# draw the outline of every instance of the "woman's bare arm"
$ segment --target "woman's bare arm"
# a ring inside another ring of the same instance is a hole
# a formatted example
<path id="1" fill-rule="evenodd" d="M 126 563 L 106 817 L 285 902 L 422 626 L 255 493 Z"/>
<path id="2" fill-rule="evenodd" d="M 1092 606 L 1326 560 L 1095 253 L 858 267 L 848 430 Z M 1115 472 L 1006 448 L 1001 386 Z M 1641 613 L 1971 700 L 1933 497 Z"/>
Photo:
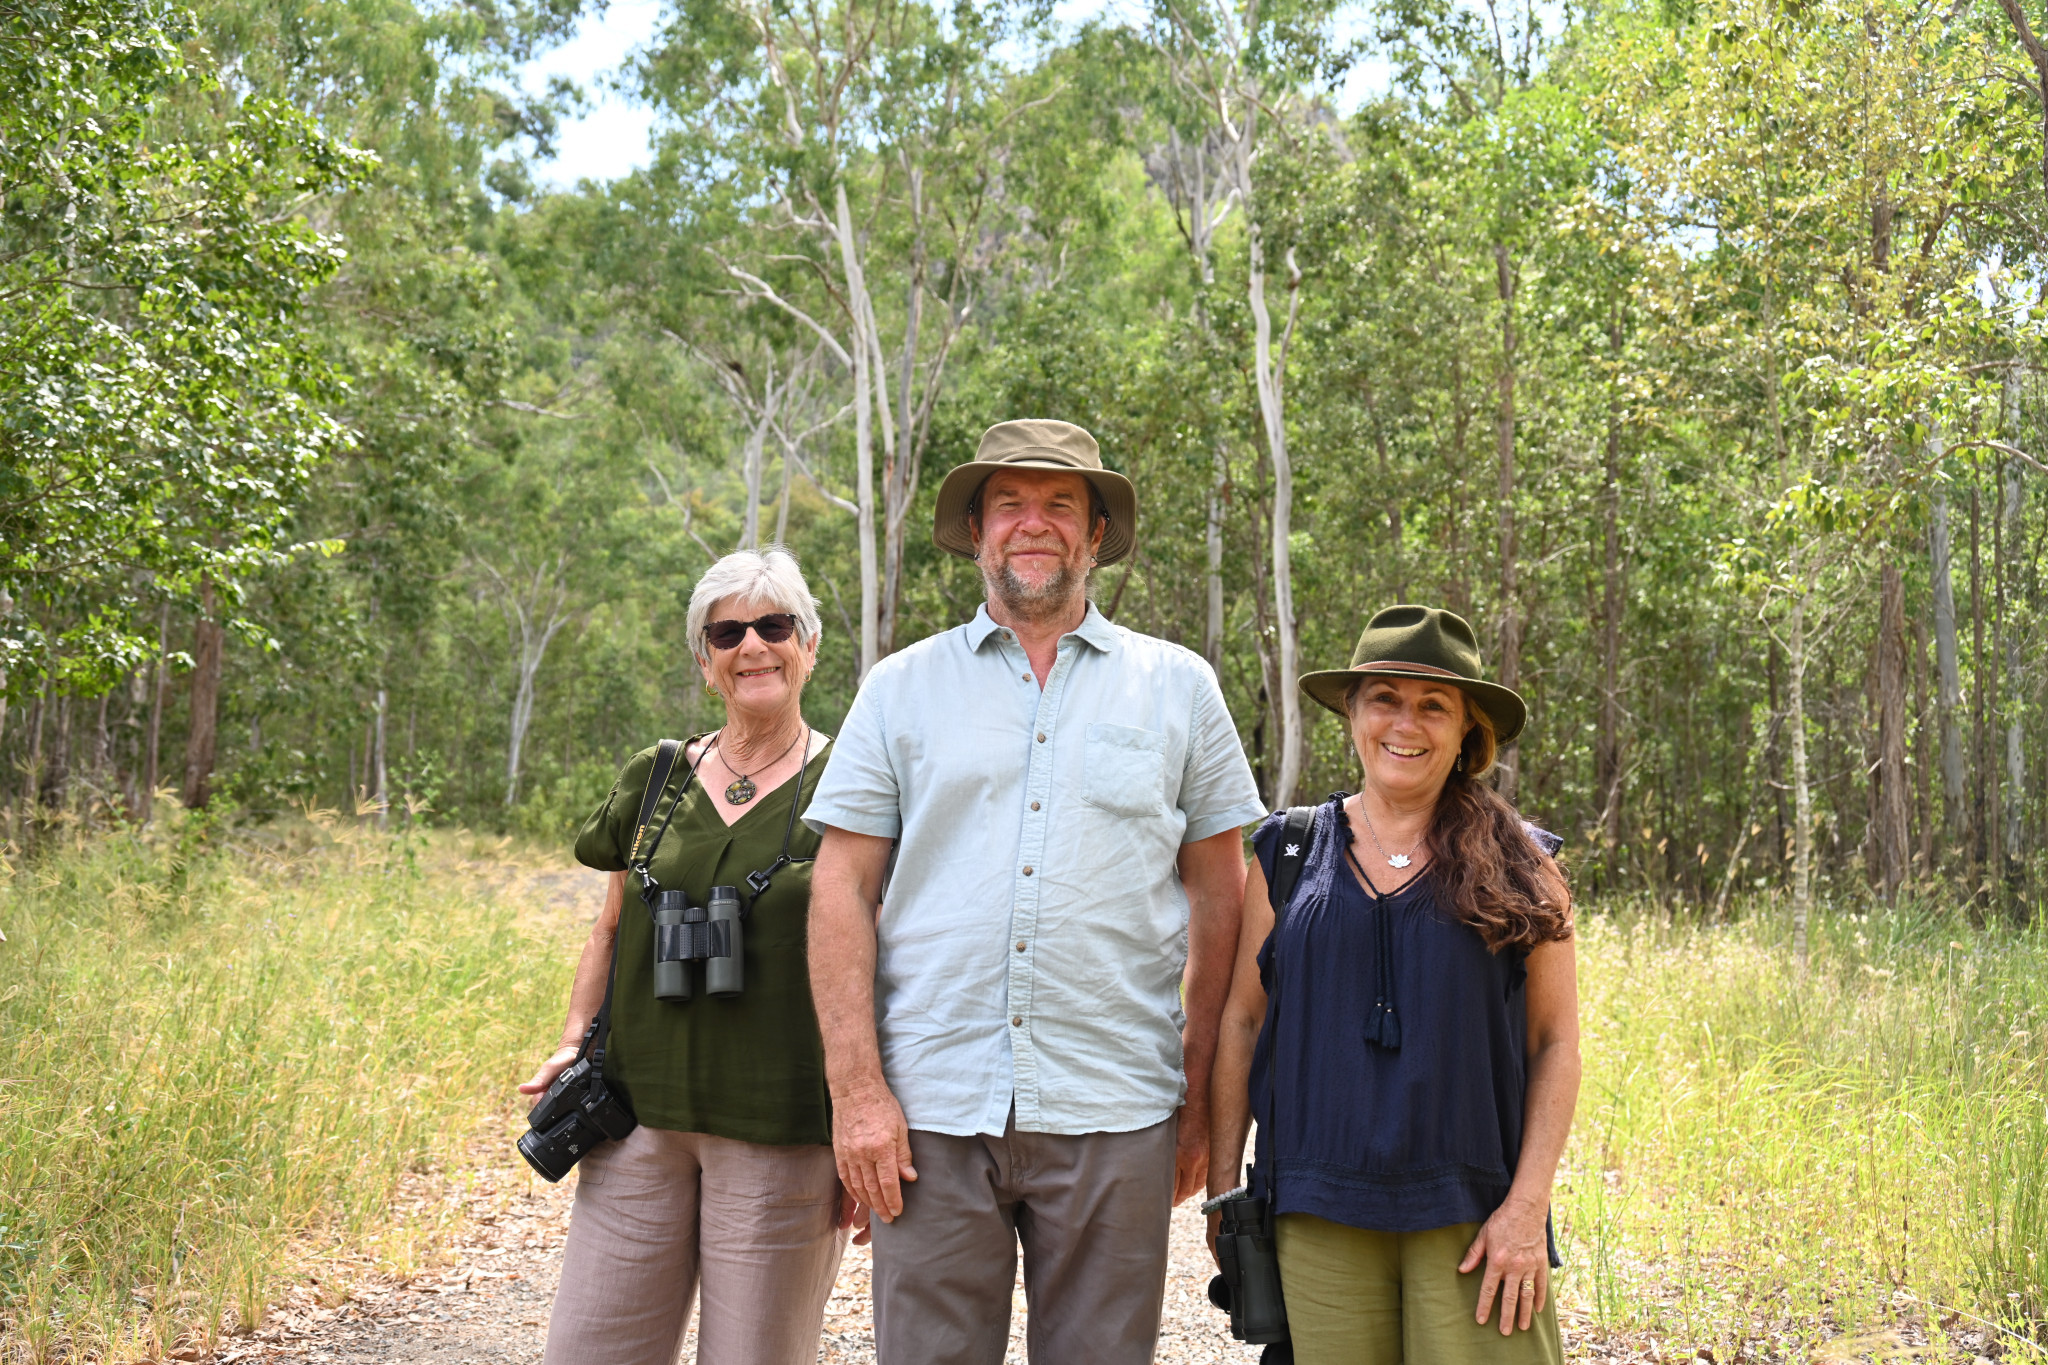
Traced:
<path id="1" fill-rule="evenodd" d="M 1478 1321 L 1486 1322 L 1497 1290 L 1501 1300 L 1500 1330 L 1526 1329 L 1547 1298 L 1549 1283 L 1546 1227 L 1555 1175 L 1573 1120 L 1581 1073 L 1574 942 L 1567 940 L 1540 945 L 1526 958 L 1527 1067 L 1522 1146 L 1510 1191 L 1466 1254 L 1461 1271 L 1473 1270 L 1484 1260 L 1487 1267 L 1479 1298 Z M 1526 1281 L 1534 1292 L 1521 1292 Z"/>
<path id="2" fill-rule="evenodd" d="M 1266 1010 L 1266 993 L 1259 979 L 1257 956 L 1273 927 L 1274 917 L 1262 868 L 1254 858 L 1247 870 L 1240 933 L 1229 993 L 1222 1013 L 1210 1086 L 1210 1162 L 1208 1188 L 1212 1197 L 1234 1187 L 1239 1181 L 1251 1116 L 1248 1089 L 1251 1059 Z"/>
<path id="3" fill-rule="evenodd" d="M 605 901 L 582 950 L 572 986 L 567 1017 L 558 1047 L 541 1065 L 533 1077 L 517 1086 L 520 1094 L 536 1095 L 545 1091 L 574 1058 L 585 1031 L 601 1006 L 625 893 L 627 872 L 619 871 L 609 875 Z"/>

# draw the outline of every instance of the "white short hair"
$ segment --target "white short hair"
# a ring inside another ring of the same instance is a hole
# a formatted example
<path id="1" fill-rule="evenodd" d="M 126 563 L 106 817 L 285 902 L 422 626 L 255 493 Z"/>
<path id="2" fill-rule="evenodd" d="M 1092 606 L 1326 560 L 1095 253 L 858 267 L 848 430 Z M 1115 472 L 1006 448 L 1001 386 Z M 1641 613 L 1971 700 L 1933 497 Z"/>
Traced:
<path id="1" fill-rule="evenodd" d="M 759 550 L 741 550 L 724 556 L 707 569 L 693 589 L 686 618 L 686 632 L 691 653 L 701 662 L 709 662 L 703 635 L 710 609 L 720 600 L 730 597 L 766 603 L 797 618 L 797 639 L 805 645 L 817 639 L 822 629 L 817 600 L 811 593 L 794 554 L 778 544 Z"/>

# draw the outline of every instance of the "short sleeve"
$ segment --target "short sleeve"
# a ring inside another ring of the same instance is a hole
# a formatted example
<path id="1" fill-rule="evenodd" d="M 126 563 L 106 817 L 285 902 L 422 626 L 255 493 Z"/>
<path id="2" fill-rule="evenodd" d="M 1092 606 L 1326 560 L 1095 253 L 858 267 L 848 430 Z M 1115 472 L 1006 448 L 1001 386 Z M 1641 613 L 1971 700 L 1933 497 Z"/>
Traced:
<path id="1" fill-rule="evenodd" d="M 1240 741 L 1213 674 L 1204 665 L 1198 669 L 1179 804 L 1187 820 L 1182 842 L 1192 843 L 1253 822 L 1266 814 Z"/>
<path id="2" fill-rule="evenodd" d="M 815 793 L 802 817 L 806 825 L 822 836 L 828 826 L 875 837 L 898 838 L 902 827 L 899 779 L 892 762 L 880 691 L 872 675 L 847 713 Z"/>
<path id="3" fill-rule="evenodd" d="M 641 802 L 652 770 L 655 748 L 648 748 L 629 759 L 608 795 L 583 822 L 576 839 L 574 849 L 577 860 L 587 867 L 608 872 L 625 870 L 628 866 L 626 856 Z"/>

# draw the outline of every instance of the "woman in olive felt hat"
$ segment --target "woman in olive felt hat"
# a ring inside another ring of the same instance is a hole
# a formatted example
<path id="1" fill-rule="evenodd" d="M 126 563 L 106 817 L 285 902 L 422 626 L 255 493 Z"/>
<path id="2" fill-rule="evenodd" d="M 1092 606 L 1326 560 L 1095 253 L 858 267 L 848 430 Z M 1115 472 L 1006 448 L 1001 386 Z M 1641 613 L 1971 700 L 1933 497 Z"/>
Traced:
<path id="1" fill-rule="evenodd" d="M 1281 1281 L 1298 1362 L 1560 1362 L 1562 1351 L 1549 1273 L 1558 1264 L 1547 1218 L 1555 1170 L 1570 1127 L 1580 1076 L 1571 898 L 1553 856 L 1562 841 L 1526 823 L 1486 779 L 1500 747 L 1521 734 L 1527 708 L 1516 692 L 1486 679 L 1471 626 L 1450 611 L 1398 605 L 1373 616 L 1347 667 L 1304 675 L 1302 691 L 1345 720 L 1363 769 L 1361 791 L 1318 806 L 1305 834 L 1278 812 L 1255 832 L 1239 952 L 1213 1072 L 1212 1185 L 1234 1181 L 1251 1117 L 1260 1125 L 1250 1195 L 1272 1199 Z M 1276 867 L 1298 877 L 1285 906 L 1270 903 Z"/>

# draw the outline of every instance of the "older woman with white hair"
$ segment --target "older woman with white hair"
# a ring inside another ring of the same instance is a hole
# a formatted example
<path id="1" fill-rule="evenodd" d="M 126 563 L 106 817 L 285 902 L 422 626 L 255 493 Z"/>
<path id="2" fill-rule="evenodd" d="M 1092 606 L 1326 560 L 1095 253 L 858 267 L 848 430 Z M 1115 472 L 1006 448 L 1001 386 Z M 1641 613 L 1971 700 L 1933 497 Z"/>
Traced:
<path id="1" fill-rule="evenodd" d="M 617 946 L 604 1082 L 627 1100 L 640 1125 L 622 1140 L 603 1142 L 584 1157 L 545 1356 L 550 1365 L 668 1365 L 677 1358 L 695 1298 L 702 1296 L 697 1359 L 727 1365 L 808 1365 L 816 1359 L 822 1316 L 856 1208 L 842 1194 L 834 1166 L 825 1072 L 805 956 L 812 862 L 820 840 L 800 819 L 824 766 L 831 741 L 804 722 L 801 695 L 815 664 L 821 627 L 816 604 L 791 554 L 775 548 L 734 553 L 715 563 L 694 588 L 687 616 L 688 642 L 707 689 L 724 701 L 725 725 L 685 744 L 643 833 L 639 818 L 659 745 L 635 754 L 576 838 L 578 860 L 611 874 L 606 902 L 581 953 L 561 1045 L 520 1091 L 539 1095 L 577 1055 L 577 1043 L 602 1003 Z M 628 866 L 702 908 L 717 887 L 737 889 L 743 912 L 737 995 L 693 961 L 657 963 L 655 924 L 638 891 L 627 910 Z"/>

